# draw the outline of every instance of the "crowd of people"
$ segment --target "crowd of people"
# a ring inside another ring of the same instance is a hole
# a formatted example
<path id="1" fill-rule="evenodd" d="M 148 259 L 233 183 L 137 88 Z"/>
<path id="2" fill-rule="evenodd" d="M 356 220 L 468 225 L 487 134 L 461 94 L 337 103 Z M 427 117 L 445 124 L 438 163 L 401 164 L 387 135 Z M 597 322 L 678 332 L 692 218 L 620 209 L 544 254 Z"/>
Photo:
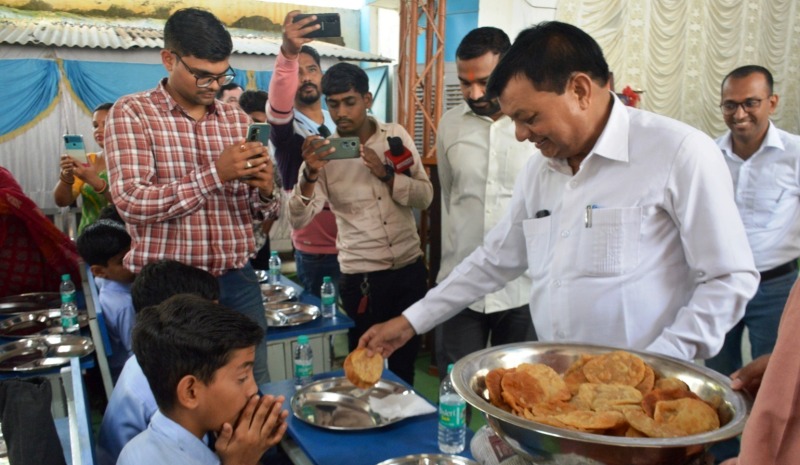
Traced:
<path id="1" fill-rule="evenodd" d="M 524 30 L 513 43 L 501 29 L 481 26 L 464 36 L 456 52 L 456 68 L 464 101 L 445 113 L 438 125 L 436 145 L 442 207 L 442 263 L 436 286 L 430 291 L 414 211 L 429 208 L 435 191 L 407 129 L 372 117 L 368 75 L 358 66 L 342 62 L 325 69 L 306 35 L 317 28 L 313 16 L 294 21 L 297 11 L 287 14 L 269 92 L 246 90 L 234 82 L 231 36 L 219 19 L 207 11 L 190 8 L 175 11 L 166 22 L 161 60 L 168 75 L 152 89 L 98 106 L 93 113 L 94 139 L 103 151 L 82 162 L 64 154 L 53 198 L 60 207 L 82 201 L 77 249 L 97 281 L 116 357 L 111 364 L 116 384 L 103 419 L 97 449 L 99 463 L 257 463 L 287 430 L 281 399 L 257 391 L 268 380 L 263 302 L 255 270 L 267 268 L 270 228 L 279 215 L 288 215 L 299 281 L 317 295 L 324 276 L 332 276 L 343 309 L 356 325 L 349 333 L 349 346 L 383 354 L 393 372 L 412 385 L 421 335 L 434 329 L 440 377 L 448 364 L 487 346 L 534 340 L 590 343 L 647 351 L 691 361 L 698 360 L 733 379 L 733 387 L 758 394 L 741 442 L 736 439 L 712 448 L 716 460 L 743 465 L 788 463 L 798 447 L 795 394 L 800 387 L 800 360 L 791 341 L 800 310 L 797 282 L 800 251 L 800 137 L 777 128 L 769 119 L 779 102 L 770 70 L 753 64 L 734 69 L 720 82 L 720 115 L 730 130 L 716 139 L 674 119 L 627 106 L 612 92 L 609 67 L 596 40 L 574 25 L 549 21 Z M 335 157 L 331 137 L 357 138 L 359 148 L 352 159 Z M 270 147 L 245 138 L 250 122 L 270 123 Z M 747 328 L 753 362 L 743 367 L 741 344 Z"/>

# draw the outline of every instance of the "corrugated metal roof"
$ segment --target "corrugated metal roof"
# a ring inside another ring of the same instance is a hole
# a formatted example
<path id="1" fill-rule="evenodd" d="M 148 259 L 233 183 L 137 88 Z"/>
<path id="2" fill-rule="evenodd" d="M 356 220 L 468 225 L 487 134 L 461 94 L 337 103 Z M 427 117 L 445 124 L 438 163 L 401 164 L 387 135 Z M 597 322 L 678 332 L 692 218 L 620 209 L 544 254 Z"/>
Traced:
<path id="1" fill-rule="evenodd" d="M 95 18 L 91 20 L 92 24 L 69 20 L 0 18 L 0 43 L 28 45 L 108 49 L 159 49 L 163 47 L 162 33 L 163 27 L 150 27 L 134 25 L 103 23 Z M 230 28 L 235 53 L 261 55 L 277 55 L 281 42 L 280 36 L 256 31 Z M 391 62 L 389 58 L 320 41 L 315 41 L 310 44 L 324 57 L 332 57 L 349 61 Z"/>

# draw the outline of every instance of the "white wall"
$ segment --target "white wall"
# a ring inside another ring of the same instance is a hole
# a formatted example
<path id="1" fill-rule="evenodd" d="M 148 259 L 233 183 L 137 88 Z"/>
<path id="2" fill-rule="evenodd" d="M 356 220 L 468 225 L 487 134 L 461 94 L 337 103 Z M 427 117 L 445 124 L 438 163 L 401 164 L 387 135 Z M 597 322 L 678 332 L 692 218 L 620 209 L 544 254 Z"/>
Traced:
<path id="1" fill-rule="evenodd" d="M 508 34 L 512 41 L 520 31 L 534 24 L 555 19 L 557 0 L 479 0 L 478 27 L 490 26 L 497 27 L 504 30 Z"/>

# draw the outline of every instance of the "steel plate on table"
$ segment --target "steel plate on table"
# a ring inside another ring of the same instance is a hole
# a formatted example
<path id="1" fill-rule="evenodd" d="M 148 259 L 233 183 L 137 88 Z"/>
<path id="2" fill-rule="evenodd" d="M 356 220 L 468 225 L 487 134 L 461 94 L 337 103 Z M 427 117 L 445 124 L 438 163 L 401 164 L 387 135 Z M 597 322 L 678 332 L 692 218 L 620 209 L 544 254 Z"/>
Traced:
<path id="1" fill-rule="evenodd" d="M 463 457 L 445 454 L 417 454 L 394 458 L 381 462 L 376 465 L 479 465 L 477 462 Z"/>
<path id="2" fill-rule="evenodd" d="M 268 303 L 282 302 L 296 298 L 296 292 L 294 287 L 277 284 L 278 285 L 268 284 L 260 284 L 261 290 L 265 302 Z"/>
<path id="3" fill-rule="evenodd" d="M 268 327 L 283 327 L 294 326 L 310 322 L 316 319 L 320 316 L 320 311 L 318 307 L 310 304 L 284 301 L 286 302 L 264 303 L 265 311 Z"/>
<path id="4" fill-rule="evenodd" d="M 403 394 L 412 392 L 403 385 L 393 381 L 382 379 L 372 388 L 365 390 L 356 387 L 344 377 L 336 377 L 317 381 L 302 388 L 295 393 L 291 400 L 291 408 L 295 417 L 305 422 L 325 429 L 336 430 L 363 430 L 383 427 L 401 420 L 403 418 L 386 419 L 371 409 L 368 401 L 369 397 L 382 398 L 392 394 Z"/>
<path id="5" fill-rule="evenodd" d="M 58 334 L 62 334 L 63 330 L 61 326 L 60 309 L 52 309 L 43 311 L 29 312 L 18 314 L 2 320 L 0 320 L 0 337 L 11 338 L 18 338 L 29 337 L 39 335 Z M 79 312 L 78 319 L 80 328 L 88 326 L 88 315 L 84 312 Z"/>
<path id="6" fill-rule="evenodd" d="M 265 270 L 254 269 L 254 272 L 257 278 L 260 283 L 267 283 L 269 277 L 268 272 L 269 271 Z"/>
<path id="7" fill-rule="evenodd" d="M 7 296 L 0 299 L 0 313 L 11 313 L 58 308 L 61 306 L 60 294 L 56 292 L 36 292 Z M 13 304 L 21 304 L 16 306 Z"/>
<path id="8" fill-rule="evenodd" d="M 12 372 L 19 371 L 33 371 L 53 368 L 70 363 L 70 357 L 80 357 L 90 354 L 94 349 L 91 338 L 72 335 L 49 335 L 22 339 L 0 346 L 0 371 Z"/>

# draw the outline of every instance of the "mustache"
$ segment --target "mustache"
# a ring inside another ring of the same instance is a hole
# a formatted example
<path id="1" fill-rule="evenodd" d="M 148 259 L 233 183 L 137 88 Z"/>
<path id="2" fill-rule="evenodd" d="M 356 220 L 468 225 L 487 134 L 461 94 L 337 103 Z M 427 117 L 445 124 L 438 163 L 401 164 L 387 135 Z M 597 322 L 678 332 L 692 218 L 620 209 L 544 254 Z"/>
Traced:
<path id="1" fill-rule="evenodd" d="M 495 100 L 489 98 L 485 96 L 482 97 L 478 99 L 467 99 L 468 104 L 479 104 L 486 103 L 493 104 Z"/>
<path id="2" fill-rule="evenodd" d="M 318 90 L 318 88 L 315 84 L 311 83 L 304 83 L 300 88 L 301 91 L 307 89 L 305 88 L 310 88 L 316 90 Z"/>
<path id="3" fill-rule="evenodd" d="M 334 122 L 338 125 L 342 123 L 351 123 L 352 125 L 352 120 L 346 119 L 348 118 L 340 118 L 342 119 L 338 119 Z"/>

